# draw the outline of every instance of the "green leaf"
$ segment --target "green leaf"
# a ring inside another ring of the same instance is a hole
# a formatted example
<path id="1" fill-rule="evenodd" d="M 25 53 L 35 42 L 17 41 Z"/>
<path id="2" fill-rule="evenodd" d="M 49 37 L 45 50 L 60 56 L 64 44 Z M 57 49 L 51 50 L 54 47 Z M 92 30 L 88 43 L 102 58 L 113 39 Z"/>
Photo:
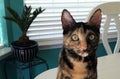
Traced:
<path id="1" fill-rule="evenodd" d="M 18 19 L 19 21 L 20 18 L 17 12 L 12 9 L 13 8 L 7 7 L 7 12 L 8 10 L 9 14 L 13 16 L 13 18 Z"/>
<path id="2" fill-rule="evenodd" d="M 15 22 L 15 19 L 14 19 L 10 17 L 4 17 L 5 19 L 10 20 L 14 22 Z"/>
<path id="3" fill-rule="evenodd" d="M 32 12 L 32 7 L 31 6 L 27 6 L 25 5 L 23 10 L 22 15 L 18 15 L 20 14 L 16 12 L 16 11 L 9 7 L 7 7 L 7 10 L 11 16 L 7 17 L 8 16 L 4 17 L 4 18 L 8 20 L 10 20 L 18 24 L 20 28 L 23 33 L 26 33 L 31 24 L 36 17 L 46 9 L 43 9 L 40 7 L 36 9 Z"/>

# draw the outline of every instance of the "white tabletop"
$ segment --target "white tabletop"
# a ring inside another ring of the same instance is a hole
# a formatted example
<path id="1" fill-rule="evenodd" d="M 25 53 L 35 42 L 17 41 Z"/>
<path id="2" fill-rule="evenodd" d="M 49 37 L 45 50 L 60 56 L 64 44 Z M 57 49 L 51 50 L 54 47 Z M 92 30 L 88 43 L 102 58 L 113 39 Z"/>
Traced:
<path id="1" fill-rule="evenodd" d="M 117 54 L 109 55 L 101 57 L 98 58 L 98 79 L 120 79 L 120 54 L 119 53 L 115 53 Z M 35 79 L 56 79 L 57 73 L 57 68 L 53 68 L 53 69 L 48 70 L 44 72 L 43 73 L 38 75 L 38 76 L 35 77 Z"/>

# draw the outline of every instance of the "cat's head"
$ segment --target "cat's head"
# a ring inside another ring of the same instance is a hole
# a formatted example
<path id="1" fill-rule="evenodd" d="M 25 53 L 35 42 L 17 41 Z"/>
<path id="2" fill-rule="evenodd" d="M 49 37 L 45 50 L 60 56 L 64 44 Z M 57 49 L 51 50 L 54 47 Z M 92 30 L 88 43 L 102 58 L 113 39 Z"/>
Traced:
<path id="1" fill-rule="evenodd" d="M 86 57 L 90 55 L 91 53 L 95 53 L 96 50 L 98 46 L 100 35 L 100 27 L 102 14 L 100 9 L 96 10 L 91 17 L 88 22 L 76 22 L 68 10 L 64 9 L 62 13 L 61 19 L 62 23 L 63 32 L 64 38 L 63 37 L 64 41 L 63 39 L 64 48 L 66 48 L 66 49 L 74 51 L 77 55 L 84 57 Z"/>

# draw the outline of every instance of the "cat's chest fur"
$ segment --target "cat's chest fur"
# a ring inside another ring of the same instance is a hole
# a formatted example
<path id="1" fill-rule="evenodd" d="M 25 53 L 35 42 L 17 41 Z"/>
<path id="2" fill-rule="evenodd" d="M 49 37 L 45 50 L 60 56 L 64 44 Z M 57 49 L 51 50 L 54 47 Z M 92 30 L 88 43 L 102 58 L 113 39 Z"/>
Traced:
<path id="1" fill-rule="evenodd" d="M 68 72 L 72 74 L 72 78 L 70 79 L 83 79 L 87 76 L 88 72 L 87 65 L 89 64 L 87 62 L 83 62 L 81 59 L 81 61 L 77 61 L 72 58 L 68 59 L 70 60 L 70 63 L 71 61 L 73 65 L 73 69 L 71 69 L 67 67 L 65 68 L 69 71 Z M 68 58 L 69 58 L 69 57 L 68 56 Z"/>
<path id="2" fill-rule="evenodd" d="M 64 51 L 68 49 L 63 49 L 63 50 L 60 55 L 60 64 L 58 70 L 58 74 L 57 78 L 58 77 L 57 79 L 97 79 L 95 78 L 97 74 L 96 75 L 96 70 L 97 60 L 94 54 L 92 56 L 86 57 L 84 58 L 80 57 L 72 51 Z"/>

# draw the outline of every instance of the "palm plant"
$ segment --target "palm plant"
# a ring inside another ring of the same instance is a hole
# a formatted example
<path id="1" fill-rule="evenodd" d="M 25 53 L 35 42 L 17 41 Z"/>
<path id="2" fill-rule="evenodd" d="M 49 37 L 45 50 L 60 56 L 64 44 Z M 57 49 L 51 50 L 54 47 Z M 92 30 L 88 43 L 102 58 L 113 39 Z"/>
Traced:
<path id="1" fill-rule="evenodd" d="M 32 12 L 32 7 L 31 6 L 27 6 L 25 5 L 23 10 L 22 15 L 20 15 L 15 11 L 11 8 L 9 7 L 7 7 L 7 10 L 11 16 L 7 16 L 3 17 L 7 20 L 9 20 L 15 22 L 17 25 L 18 23 L 18 25 L 22 32 L 22 34 L 19 39 L 17 43 L 18 45 L 29 44 L 30 44 L 30 42 L 29 38 L 26 33 L 27 33 L 28 29 L 35 18 L 46 9 L 43 9 L 40 7 L 36 9 Z"/>

